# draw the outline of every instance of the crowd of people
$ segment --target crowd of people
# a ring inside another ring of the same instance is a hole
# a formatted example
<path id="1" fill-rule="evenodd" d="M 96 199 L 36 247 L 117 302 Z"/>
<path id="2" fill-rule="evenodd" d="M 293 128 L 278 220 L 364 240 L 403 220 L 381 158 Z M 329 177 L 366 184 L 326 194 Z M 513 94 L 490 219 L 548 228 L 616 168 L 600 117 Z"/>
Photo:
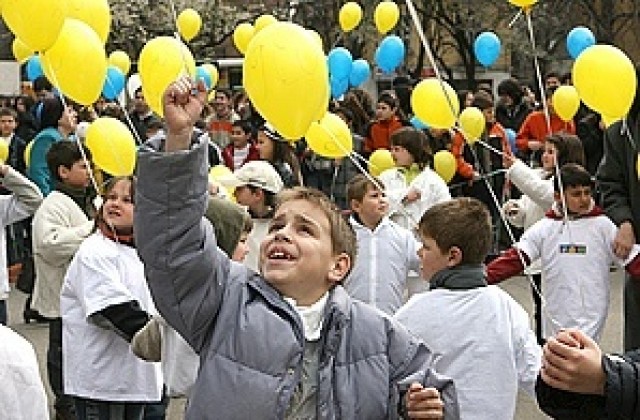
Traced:
<path id="1" fill-rule="evenodd" d="M 208 97 L 202 85 L 183 78 L 170 85 L 163 96 L 164 119 L 154 114 L 137 88 L 128 110 L 102 100 L 89 107 L 79 107 L 59 96 L 43 78 L 34 81 L 34 94 L 4 100 L 0 107 L 0 136 L 10 145 L 7 160 L 0 167 L 0 215 L 6 247 L 0 253 L 0 324 L 7 324 L 6 300 L 15 281 L 28 296 L 23 321 L 47 322 L 49 329 L 46 368 L 56 419 L 164 419 L 169 397 L 187 398 L 186 418 L 430 418 L 461 419 L 514 418 L 519 389 L 534 397 L 545 412 L 565 418 L 638 417 L 635 365 L 640 341 L 640 257 L 640 209 L 636 143 L 640 96 L 625 121 L 605 128 L 600 116 L 583 107 L 567 122 L 554 113 L 552 95 L 560 84 L 571 83 L 570 76 L 547 73 L 542 102 L 515 78 L 460 93 L 460 105 L 478 107 L 487 122 L 479 142 L 468 144 L 460 131 L 411 125 L 406 81 L 373 99 L 366 91 L 354 88 L 328 106 L 350 126 L 355 154 L 335 160 L 316 154 L 303 140 L 288 142 L 262 117 L 245 94 L 219 89 Z M 0 393 L 0 418 L 47 418 L 48 405 L 31 346 L 4 326 L 0 352 L 7 370 L 24 369 L 25 381 L 7 384 Z M 93 166 L 81 127 L 101 116 L 112 116 L 128 124 L 139 145 L 135 177 L 112 177 Z M 609 309 L 609 269 L 613 263 L 625 268 L 625 356 L 603 356 L 598 345 Z M 494 284 L 524 272 L 531 280 L 536 324 L 531 328 L 525 309 Z M 359 171 L 370 154 L 380 149 L 388 149 L 396 165 L 376 177 Z M 449 185 L 434 171 L 434 153 L 447 149 L 455 157 L 456 173 Z M 218 177 L 209 174 L 217 165 L 229 168 Z M 28 393 L 33 397 L 21 405 L 15 396 Z M 514 232 L 517 242 L 511 244 L 507 230 Z"/>

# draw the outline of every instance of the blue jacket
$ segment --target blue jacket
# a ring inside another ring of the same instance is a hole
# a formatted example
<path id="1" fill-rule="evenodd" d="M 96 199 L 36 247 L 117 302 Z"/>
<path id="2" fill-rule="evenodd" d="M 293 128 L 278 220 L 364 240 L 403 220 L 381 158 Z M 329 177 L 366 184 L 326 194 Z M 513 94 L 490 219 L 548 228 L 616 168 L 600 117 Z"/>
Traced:
<path id="1" fill-rule="evenodd" d="M 145 149 L 139 153 L 135 216 L 136 243 L 157 308 L 170 325 L 180 333 L 199 355 L 201 366 L 187 411 L 187 419 L 282 419 L 301 378 L 305 342 L 301 318 L 281 295 L 258 275 L 240 264 L 232 263 L 216 245 L 213 228 L 203 217 L 207 201 L 207 164 L 206 149 L 201 142 L 189 151 L 160 153 Z M 365 304 L 351 300 L 341 286 L 332 289 L 326 308 L 320 342 L 321 348 L 318 374 L 317 419 L 395 419 L 401 411 L 404 393 L 411 382 L 418 381 L 441 390 L 449 419 L 457 418 L 457 402 L 453 383 L 430 370 L 432 354 L 424 344 L 411 336 L 404 327 Z"/>

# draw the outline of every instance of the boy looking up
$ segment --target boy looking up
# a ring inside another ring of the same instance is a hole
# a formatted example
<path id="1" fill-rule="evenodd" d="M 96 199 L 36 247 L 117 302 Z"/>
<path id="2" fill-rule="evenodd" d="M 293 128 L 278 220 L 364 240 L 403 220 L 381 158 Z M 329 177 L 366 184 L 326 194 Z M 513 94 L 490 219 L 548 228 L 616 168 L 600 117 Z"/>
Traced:
<path id="1" fill-rule="evenodd" d="M 411 418 L 448 418 L 458 418 L 455 389 L 449 380 L 438 377 L 429 367 L 432 353 L 403 328 L 367 305 L 352 301 L 339 284 L 348 273 L 355 253 L 353 233 L 333 204 L 317 191 L 299 188 L 282 193 L 267 234 L 261 245 L 259 274 L 233 262 L 216 247 L 216 239 L 210 224 L 203 219 L 207 201 L 207 167 L 205 143 L 190 145 L 191 133 L 206 97 L 205 86 L 200 82 L 196 90 L 188 79 L 182 78 L 168 87 L 163 97 L 164 111 L 168 129 L 164 150 L 142 149 L 138 160 L 139 184 L 136 193 L 136 240 L 152 293 L 162 315 L 189 343 L 200 356 L 201 364 L 187 412 L 187 419 L 305 418 L 394 419 L 401 413 Z"/>
<path id="2" fill-rule="evenodd" d="M 578 328 L 598 342 L 601 336 L 608 313 L 610 287 L 609 282 L 609 267 L 614 262 L 626 267 L 627 271 L 635 276 L 640 275 L 639 245 L 635 245 L 628 258 L 624 261 L 615 256 L 613 246 L 617 230 L 614 224 L 593 201 L 591 193 L 592 180 L 589 173 L 582 167 L 576 164 L 566 164 L 561 168 L 560 177 L 554 178 L 555 202 L 544 218 L 525 231 L 517 244 L 487 266 L 488 279 L 490 283 L 496 283 L 520 273 L 524 267 L 518 253 L 519 249 L 526 263 L 540 258 L 542 266 L 543 294 L 546 303 L 543 307 L 543 334 L 545 338 L 553 336 L 563 328 Z M 564 212 L 559 179 L 564 191 L 568 220 L 564 221 Z"/>
<path id="3" fill-rule="evenodd" d="M 417 255 L 418 243 L 412 233 L 389 219 L 386 215 L 388 211 L 388 201 L 383 191 L 364 175 L 358 174 L 347 185 L 347 196 L 353 212 L 349 221 L 356 234 L 358 257 L 349 276 L 345 282 L 345 288 L 351 297 L 372 305 L 391 316 L 403 303 L 409 269 L 418 270 L 420 262 Z"/>
<path id="4" fill-rule="evenodd" d="M 498 287 L 487 286 L 482 264 L 491 246 L 491 222 L 488 210 L 479 200 L 472 198 L 460 198 L 434 205 L 423 215 L 418 228 L 423 244 L 419 251 L 423 278 L 430 283 L 431 290 L 414 295 L 396 314 L 395 318 L 428 344 L 436 356 L 436 367 L 455 381 L 462 419 L 514 419 L 518 387 L 533 396 L 536 378 L 540 367 L 541 350 L 530 327 L 527 313 L 516 301 Z"/>

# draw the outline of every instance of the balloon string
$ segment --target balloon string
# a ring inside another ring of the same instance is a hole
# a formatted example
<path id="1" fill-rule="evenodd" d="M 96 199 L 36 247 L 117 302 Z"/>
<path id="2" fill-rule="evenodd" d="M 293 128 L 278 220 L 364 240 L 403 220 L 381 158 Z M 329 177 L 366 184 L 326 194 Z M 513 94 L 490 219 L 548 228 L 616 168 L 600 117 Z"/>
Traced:
<path id="1" fill-rule="evenodd" d="M 477 142 L 484 147 L 493 152 L 501 156 L 505 156 L 507 154 L 506 153 L 499 150 L 485 142 L 483 140 L 477 139 L 476 142 Z"/>
<path id="2" fill-rule="evenodd" d="M 551 124 L 550 117 L 546 95 L 544 87 L 538 58 L 537 49 L 533 28 L 531 17 L 531 12 L 528 8 L 524 13 L 525 13 L 526 20 L 531 44 L 533 52 L 534 65 L 536 73 L 537 82 L 541 95 L 541 100 L 543 105 L 543 109 L 547 126 L 548 134 L 552 134 Z"/>
<path id="3" fill-rule="evenodd" d="M 84 147 L 81 142 L 79 136 L 74 134 L 74 138 L 78 146 L 81 156 L 87 167 L 90 180 L 97 194 L 100 194 L 100 190 L 94 176 L 93 170 L 93 166 L 85 154 Z M 66 112 L 68 105 L 64 94 L 59 88 L 59 97 L 63 105 L 63 117 L 69 118 L 67 111 Z M 54 70 L 50 62 L 46 59 L 48 68 L 53 80 L 51 81 L 55 87 L 59 86 L 59 84 Z M 69 125 L 73 125 L 71 121 L 68 121 Z"/>
<path id="4" fill-rule="evenodd" d="M 512 27 L 517 21 L 521 16 L 523 12 L 523 9 L 520 9 L 518 12 L 512 19 L 509 23 L 508 26 L 509 29 L 513 28 Z"/>
<path id="5" fill-rule="evenodd" d="M 522 265 L 526 269 L 529 265 L 525 260 L 524 255 L 521 249 L 515 245 L 517 243 L 511 227 L 501 209 L 502 207 L 498 199 L 492 186 L 489 182 L 489 178 L 488 174 L 483 174 L 483 170 L 479 163 L 480 161 L 475 150 L 470 147 L 470 150 L 474 158 L 476 170 L 479 172 L 492 199 L 502 223 L 503 223 L 511 241 L 512 246 L 516 251 Z M 535 283 L 531 274 L 527 273 L 525 269 L 524 273 L 534 292 L 541 299 L 541 308 L 544 314 L 556 328 L 561 328 L 561 324 L 551 316 L 548 310 L 546 300 L 540 290 Z"/>
<path id="6" fill-rule="evenodd" d="M 119 107 L 123 114 L 129 126 L 135 140 L 138 145 L 140 145 L 143 143 L 141 138 L 139 134 L 135 128 L 129 114 L 124 105 L 121 101 L 118 94 L 115 99 L 116 99 L 116 103 Z M 114 86 L 107 74 L 106 81 L 109 85 L 115 92 Z"/>

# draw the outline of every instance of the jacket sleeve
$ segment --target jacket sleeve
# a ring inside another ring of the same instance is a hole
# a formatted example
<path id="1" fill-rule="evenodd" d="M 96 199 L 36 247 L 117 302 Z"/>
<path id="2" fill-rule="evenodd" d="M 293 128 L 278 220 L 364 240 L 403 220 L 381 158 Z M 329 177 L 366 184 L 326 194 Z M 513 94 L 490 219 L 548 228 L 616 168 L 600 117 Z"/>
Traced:
<path id="1" fill-rule="evenodd" d="M 216 245 L 213 229 L 210 223 L 203 218 L 208 200 L 207 185 L 207 140 L 200 140 L 191 150 L 171 152 L 155 151 L 149 144 L 139 152 L 134 229 L 138 253 L 145 266 L 145 275 L 157 308 L 167 322 L 183 336 L 195 350 L 199 352 L 215 322 L 225 288 L 230 266 L 229 259 Z"/>
<path id="2" fill-rule="evenodd" d="M 519 389 L 524 391 L 535 399 L 535 389 L 536 379 L 541 366 L 542 349 L 537 342 L 537 339 L 529 324 L 529 317 L 524 308 L 509 296 L 510 305 L 509 306 L 512 321 L 511 325 L 514 339 L 514 353 L 518 378 Z"/>
<path id="3" fill-rule="evenodd" d="M 507 176 L 511 182 L 534 202 L 541 207 L 546 210 L 552 206 L 554 199 L 554 194 L 553 187 L 550 181 L 541 178 L 538 172 L 528 166 L 519 159 L 509 169 Z"/>
<path id="4" fill-rule="evenodd" d="M 520 129 L 517 134 L 516 139 L 516 147 L 521 151 L 528 151 L 529 149 L 528 143 L 530 139 L 535 139 L 531 128 L 534 122 L 534 119 L 530 113 L 521 125 Z"/>
<path id="5" fill-rule="evenodd" d="M 50 173 L 46 161 L 46 154 L 51 146 L 56 140 L 53 136 L 47 135 L 42 135 L 33 140 L 34 142 L 30 151 L 30 164 L 27 170 L 27 175 L 39 188 L 44 196 L 46 196 L 51 192 L 52 188 L 51 174 Z"/>
<path id="6" fill-rule="evenodd" d="M 38 223 L 34 228 L 42 229 L 42 234 L 37 245 L 34 241 L 34 246 L 43 259 L 52 264 L 58 262 L 62 265 L 67 263 L 74 255 L 82 243 L 91 233 L 95 222 L 88 220 L 78 226 L 70 226 L 64 222 L 68 218 L 67 209 L 62 206 L 52 206 L 47 212 L 42 214 Z"/>
<path id="7" fill-rule="evenodd" d="M 640 418 L 640 389 L 639 385 L 640 377 L 640 350 L 636 350 L 625 353 L 622 357 L 605 355 L 602 360 L 602 366 L 606 374 L 605 397 L 605 403 L 607 418 L 632 419 Z"/>
<path id="8" fill-rule="evenodd" d="M 3 213 L 1 217 L 2 222 L 6 225 L 12 224 L 33 215 L 42 201 L 43 196 L 37 185 L 36 185 L 10 166 L 7 172 L 1 183 L 12 192 L 7 205 L 2 207 Z"/>
<path id="9" fill-rule="evenodd" d="M 633 213 L 632 214 L 629 192 L 630 188 L 630 177 L 635 177 L 635 171 L 630 171 L 626 162 L 626 152 L 628 151 L 624 144 L 627 140 L 620 135 L 621 125 L 618 123 L 613 125 L 605 132 L 604 141 L 604 151 L 603 158 L 597 172 L 597 177 L 602 196 L 602 204 L 605 211 L 617 226 L 626 221 L 634 222 Z"/>
<path id="10" fill-rule="evenodd" d="M 451 152 L 456 160 L 456 171 L 462 178 L 469 179 L 473 178 L 474 173 L 474 169 L 472 165 L 464 160 L 463 152 L 465 145 L 464 139 L 460 133 L 457 133 L 453 136 L 451 148 Z"/>
<path id="11" fill-rule="evenodd" d="M 433 354 L 424 343 L 411 335 L 407 329 L 394 320 L 389 319 L 389 354 L 399 356 L 391 360 L 391 378 L 392 384 L 396 384 L 398 388 L 398 411 L 402 417 L 406 419 L 405 395 L 411 384 L 415 382 L 421 383 L 425 387 L 433 387 L 439 390 L 444 406 L 444 420 L 460 419 L 457 394 L 452 378 L 448 378 L 437 373 L 432 369 L 433 363 Z"/>
<path id="12" fill-rule="evenodd" d="M 605 397 L 601 396 L 581 394 L 560 390 L 547 385 L 539 375 L 536 385 L 536 399 L 541 410 L 552 418 L 567 420 L 582 420 L 612 418 L 634 418 L 632 417 L 607 417 L 605 411 Z"/>
<path id="13" fill-rule="evenodd" d="M 488 284 L 496 284 L 505 280 L 522 272 L 525 268 L 518 254 L 518 250 L 515 248 L 510 248 L 502 253 L 500 256 L 489 263 L 486 268 L 487 280 Z M 531 262 L 530 258 L 522 251 L 520 251 L 527 265 Z"/>

